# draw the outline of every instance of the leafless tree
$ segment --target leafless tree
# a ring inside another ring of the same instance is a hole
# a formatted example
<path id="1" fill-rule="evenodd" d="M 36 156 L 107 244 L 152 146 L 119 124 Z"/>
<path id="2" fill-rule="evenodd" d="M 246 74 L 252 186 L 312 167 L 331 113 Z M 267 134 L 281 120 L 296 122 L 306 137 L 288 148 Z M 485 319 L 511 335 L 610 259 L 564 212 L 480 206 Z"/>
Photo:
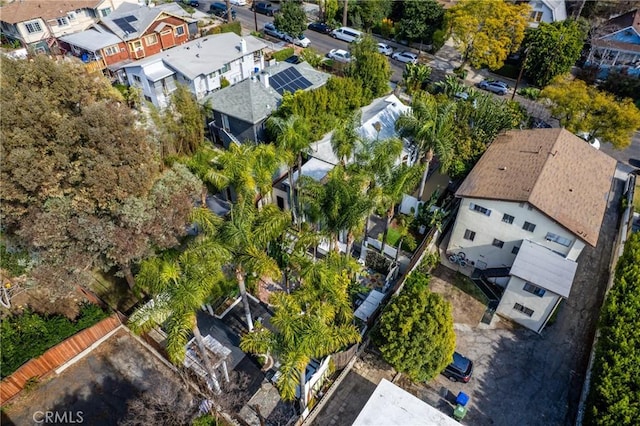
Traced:
<path id="1" fill-rule="evenodd" d="M 197 407 L 190 393 L 183 387 L 169 381 L 165 381 L 158 383 L 152 388 L 144 392 L 138 397 L 128 402 L 128 407 L 126 416 L 120 423 L 121 426 L 142 426 L 160 424 L 169 426 L 190 424 L 191 421 L 197 413 Z"/>

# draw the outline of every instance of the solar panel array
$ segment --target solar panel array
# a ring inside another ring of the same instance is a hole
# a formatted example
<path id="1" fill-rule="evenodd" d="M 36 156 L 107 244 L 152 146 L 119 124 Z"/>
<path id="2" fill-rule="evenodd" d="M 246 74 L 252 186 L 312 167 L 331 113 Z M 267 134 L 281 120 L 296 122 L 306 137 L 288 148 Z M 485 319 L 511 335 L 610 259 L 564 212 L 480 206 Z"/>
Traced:
<path id="1" fill-rule="evenodd" d="M 129 23 L 137 21 L 137 17 L 129 15 L 123 18 L 118 18 L 113 20 L 114 23 L 125 32 L 131 34 L 136 32 L 136 29 Z"/>
<path id="2" fill-rule="evenodd" d="M 286 91 L 294 93 L 298 90 L 303 90 L 312 86 L 312 83 L 299 73 L 299 71 L 294 67 L 290 67 L 270 77 L 269 81 L 271 86 L 281 95 Z"/>

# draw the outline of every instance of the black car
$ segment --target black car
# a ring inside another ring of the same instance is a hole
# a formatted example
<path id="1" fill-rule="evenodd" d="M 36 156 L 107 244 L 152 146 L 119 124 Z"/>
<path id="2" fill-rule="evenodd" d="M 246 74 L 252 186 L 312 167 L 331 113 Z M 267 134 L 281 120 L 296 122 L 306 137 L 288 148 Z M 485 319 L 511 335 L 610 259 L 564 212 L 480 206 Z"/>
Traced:
<path id="1" fill-rule="evenodd" d="M 199 7 L 199 1 L 197 0 L 188 0 L 183 2 L 185 3 L 192 7 Z"/>
<path id="2" fill-rule="evenodd" d="M 256 4 L 250 9 L 258 13 L 263 14 L 268 16 L 272 16 L 280 10 L 272 5 L 273 4 L 261 2 Z"/>
<path id="3" fill-rule="evenodd" d="M 217 2 L 215 2 L 210 5 L 209 13 L 210 13 L 221 18 L 226 19 L 227 17 L 227 8 L 225 3 Z M 236 12 L 232 7 L 231 10 L 232 20 L 236 20 Z"/>
<path id="4" fill-rule="evenodd" d="M 313 22 L 308 25 L 308 29 L 321 33 L 326 34 L 330 34 L 332 30 L 330 26 L 325 23 L 321 22 Z"/>
<path id="5" fill-rule="evenodd" d="M 470 380 L 473 370 L 473 362 L 469 359 L 465 357 L 457 352 L 454 352 L 453 357 L 453 362 L 446 367 L 442 374 L 448 378 L 452 381 L 456 382 L 458 381 L 466 383 Z"/>

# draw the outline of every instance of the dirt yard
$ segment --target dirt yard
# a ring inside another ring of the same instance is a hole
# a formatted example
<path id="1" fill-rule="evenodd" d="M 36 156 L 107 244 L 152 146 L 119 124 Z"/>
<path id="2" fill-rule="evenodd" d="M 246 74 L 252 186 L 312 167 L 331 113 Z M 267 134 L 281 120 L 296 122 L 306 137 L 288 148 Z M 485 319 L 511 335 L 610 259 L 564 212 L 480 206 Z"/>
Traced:
<path id="1" fill-rule="evenodd" d="M 482 303 L 451 284 L 455 281 L 455 272 L 441 265 L 439 265 L 433 272 L 429 286 L 429 289 L 433 292 L 439 294 L 445 299 L 450 302 L 453 308 L 453 318 L 454 324 L 465 324 L 473 327 L 477 326 L 480 322 L 487 307 Z"/>

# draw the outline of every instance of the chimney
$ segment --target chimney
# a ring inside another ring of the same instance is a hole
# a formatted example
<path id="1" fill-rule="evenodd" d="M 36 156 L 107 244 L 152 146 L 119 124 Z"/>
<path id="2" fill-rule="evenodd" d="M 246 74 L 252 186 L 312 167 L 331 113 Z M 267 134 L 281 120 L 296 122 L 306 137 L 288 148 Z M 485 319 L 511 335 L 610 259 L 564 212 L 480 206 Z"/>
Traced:
<path id="1" fill-rule="evenodd" d="M 240 49 L 242 54 L 246 54 L 247 52 L 247 47 L 246 42 L 244 38 L 241 38 L 240 43 Z"/>
<path id="2" fill-rule="evenodd" d="M 269 75 L 267 72 L 263 72 L 262 74 L 262 78 L 261 79 L 265 88 L 269 88 L 270 87 L 269 80 Z"/>

